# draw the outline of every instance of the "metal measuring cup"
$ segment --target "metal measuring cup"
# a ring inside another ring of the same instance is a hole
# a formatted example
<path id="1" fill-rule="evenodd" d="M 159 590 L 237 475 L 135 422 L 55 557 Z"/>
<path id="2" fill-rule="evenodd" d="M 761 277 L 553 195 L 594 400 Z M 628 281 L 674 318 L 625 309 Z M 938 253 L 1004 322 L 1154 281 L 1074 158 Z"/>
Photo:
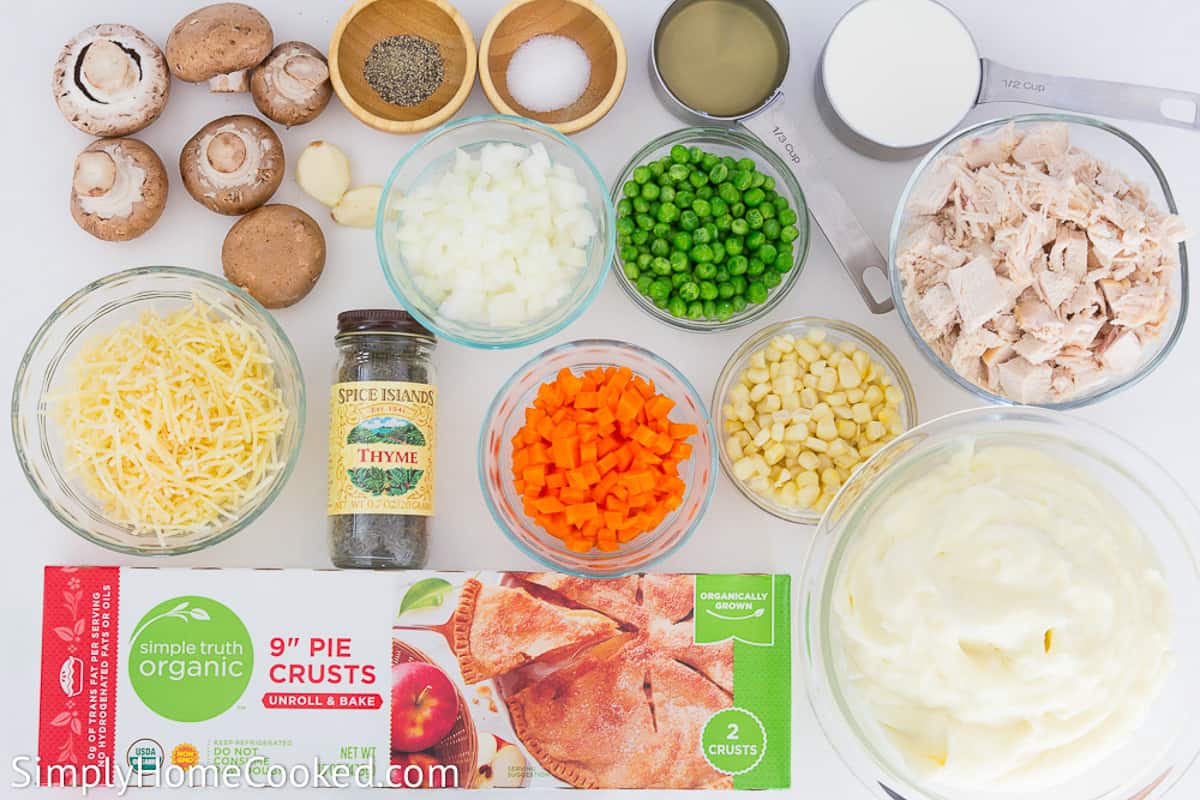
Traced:
<path id="1" fill-rule="evenodd" d="M 689 120 L 711 124 L 740 125 L 772 148 L 791 169 L 802 189 L 809 209 L 864 301 L 873 313 L 882 314 L 893 310 L 892 298 L 876 299 L 865 282 L 865 272 L 876 268 L 886 279 L 888 262 L 870 238 L 837 188 L 819 169 L 816 157 L 808 149 L 786 113 L 781 85 L 790 59 L 790 49 L 785 25 L 775 8 L 766 0 L 741 0 L 746 6 L 755 10 L 764 22 L 773 27 L 783 51 L 779 82 L 754 108 L 734 116 L 716 115 L 684 103 L 670 88 L 657 63 L 657 48 L 665 25 L 682 9 L 700 0 L 674 0 L 658 19 L 651 47 L 651 67 L 656 89 L 667 104 Z"/>

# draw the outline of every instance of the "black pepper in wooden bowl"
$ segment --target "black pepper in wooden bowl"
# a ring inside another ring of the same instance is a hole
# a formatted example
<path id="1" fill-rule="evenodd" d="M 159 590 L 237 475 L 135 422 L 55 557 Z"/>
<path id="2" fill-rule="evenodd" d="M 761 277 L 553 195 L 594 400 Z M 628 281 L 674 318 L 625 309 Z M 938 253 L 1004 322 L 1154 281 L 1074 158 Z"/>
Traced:
<path id="1" fill-rule="evenodd" d="M 406 107 L 419 105 L 430 97 L 441 85 L 445 77 L 445 64 L 438 45 L 420 36 L 405 34 L 382 39 L 373 46 L 364 63 L 363 74 L 366 81 L 387 103 Z"/>

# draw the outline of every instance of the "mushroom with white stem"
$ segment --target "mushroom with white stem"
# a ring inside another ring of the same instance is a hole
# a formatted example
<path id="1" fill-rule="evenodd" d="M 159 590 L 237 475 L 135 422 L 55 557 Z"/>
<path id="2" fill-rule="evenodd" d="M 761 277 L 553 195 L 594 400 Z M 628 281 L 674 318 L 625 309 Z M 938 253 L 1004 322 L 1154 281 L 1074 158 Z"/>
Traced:
<path id="1" fill-rule="evenodd" d="M 166 42 L 166 59 L 172 73 L 181 80 L 192 83 L 207 82 L 211 92 L 243 92 L 248 90 L 248 71 L 263 61 L 273 47 L 273 31 L 266 17 L 252 7 L 239 3 L 219 3 L 201 8 L 186 16 L 173 27 Z"/>
<path id="2" fill-rule="evenodd" d="M 266 123 L 255 117 L 247 115 L 232 115 L 217 119 L 206 125 L 185 144 L 180 156 L 180 170 L 185 188 L 199 202 L 215 212 L 230 215 L 241 215 L 266 203 L 279 187 L 285 173 L 284 152 L 278 136 Z"/>
<path id="3" fill-rule="evenodd" d="M 71 192 L 71 213 L 78 225 L 89 234 L 106 241 L 124 241 L 136 238 L 151 228 L 163 213 L 168 190 L 168 179 L 163 163 L 152 148 L 137 139 L 121 138 L 96 140 L 76 157 Z"/>
<path id="4" fill-rule="evenodd" d="M 275 122 L 288 126 L 303 124 L 315 119 L 326 107 L 332 95 L 329 69 L 325 58 L 316 48 L 301 42 L 286 42 L 277 46 L 264 61 L 253 70 L 250 83 L 250 92 L 259 111 Z"/>
<path id="5" fill-rule="evenodd" d="M 145 128 L 162 113 L 169 95 L 170 77 L 163 54 L 156 44 L 135 27 L 116 24 L 100 24 L 85 29 L 63 47 L 53 71 L 53 88 L 59 109 L 71 124 L 89 134 L 105 137 L 124 136 Z"/>
<path id="6" fill-rule="evenodd" d="M 280 308 L 293 305 L 309 293 L 322 273 L 326 256 L 325 239 L 319 226 L 313 218 L 298 208 L 284 204 L 270 204 L 254 210 L 235 223 L 224 240 L 221 255 L 224 272 L 228 280 L 244 289 L 267 308 Z"/>

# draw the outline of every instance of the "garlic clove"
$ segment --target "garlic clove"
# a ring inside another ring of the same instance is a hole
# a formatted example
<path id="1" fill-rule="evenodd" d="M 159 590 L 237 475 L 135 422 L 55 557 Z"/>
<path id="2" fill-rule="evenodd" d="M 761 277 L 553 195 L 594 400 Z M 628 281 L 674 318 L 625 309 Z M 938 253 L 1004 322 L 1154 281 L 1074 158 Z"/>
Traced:
<path id="1" fill-rule="evenodd" d="M 349 188 L 351 179 L 349 161 L 345 154 L 333 144 L 318 140 L 309 144 L 297 160 L 296 179 L 302 190 L 323 204 L 332 208 L 337 205 Z"/>
<path id="2" fill-rule="evenodd" d="M 378 206 L 382 195 L 382 187 L 378 185 L 367 185 L 353 188 L 346 192 L 332 209 L 332 218 L 339 224 L 352 227 L 371 228 L 375 226 Z"/>

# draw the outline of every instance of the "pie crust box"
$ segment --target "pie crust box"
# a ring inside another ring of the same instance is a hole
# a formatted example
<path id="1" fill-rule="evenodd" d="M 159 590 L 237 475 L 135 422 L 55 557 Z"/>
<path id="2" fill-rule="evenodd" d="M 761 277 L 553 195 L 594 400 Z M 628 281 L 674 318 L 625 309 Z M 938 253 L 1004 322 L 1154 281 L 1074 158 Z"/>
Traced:
<path id="1" fill-rule="evenodd" d="M 186 569 L 51 566 L 45 569 L 38 761 L 27 768 L 43 785 L 240 786 L 292 785 L 324 787 L 768 789 L 790 786 L 791 682 L 790 578 L 785 575 L 642 574 L 600 581 L 547 572 L 347 572 L 316 570 Z"/>

